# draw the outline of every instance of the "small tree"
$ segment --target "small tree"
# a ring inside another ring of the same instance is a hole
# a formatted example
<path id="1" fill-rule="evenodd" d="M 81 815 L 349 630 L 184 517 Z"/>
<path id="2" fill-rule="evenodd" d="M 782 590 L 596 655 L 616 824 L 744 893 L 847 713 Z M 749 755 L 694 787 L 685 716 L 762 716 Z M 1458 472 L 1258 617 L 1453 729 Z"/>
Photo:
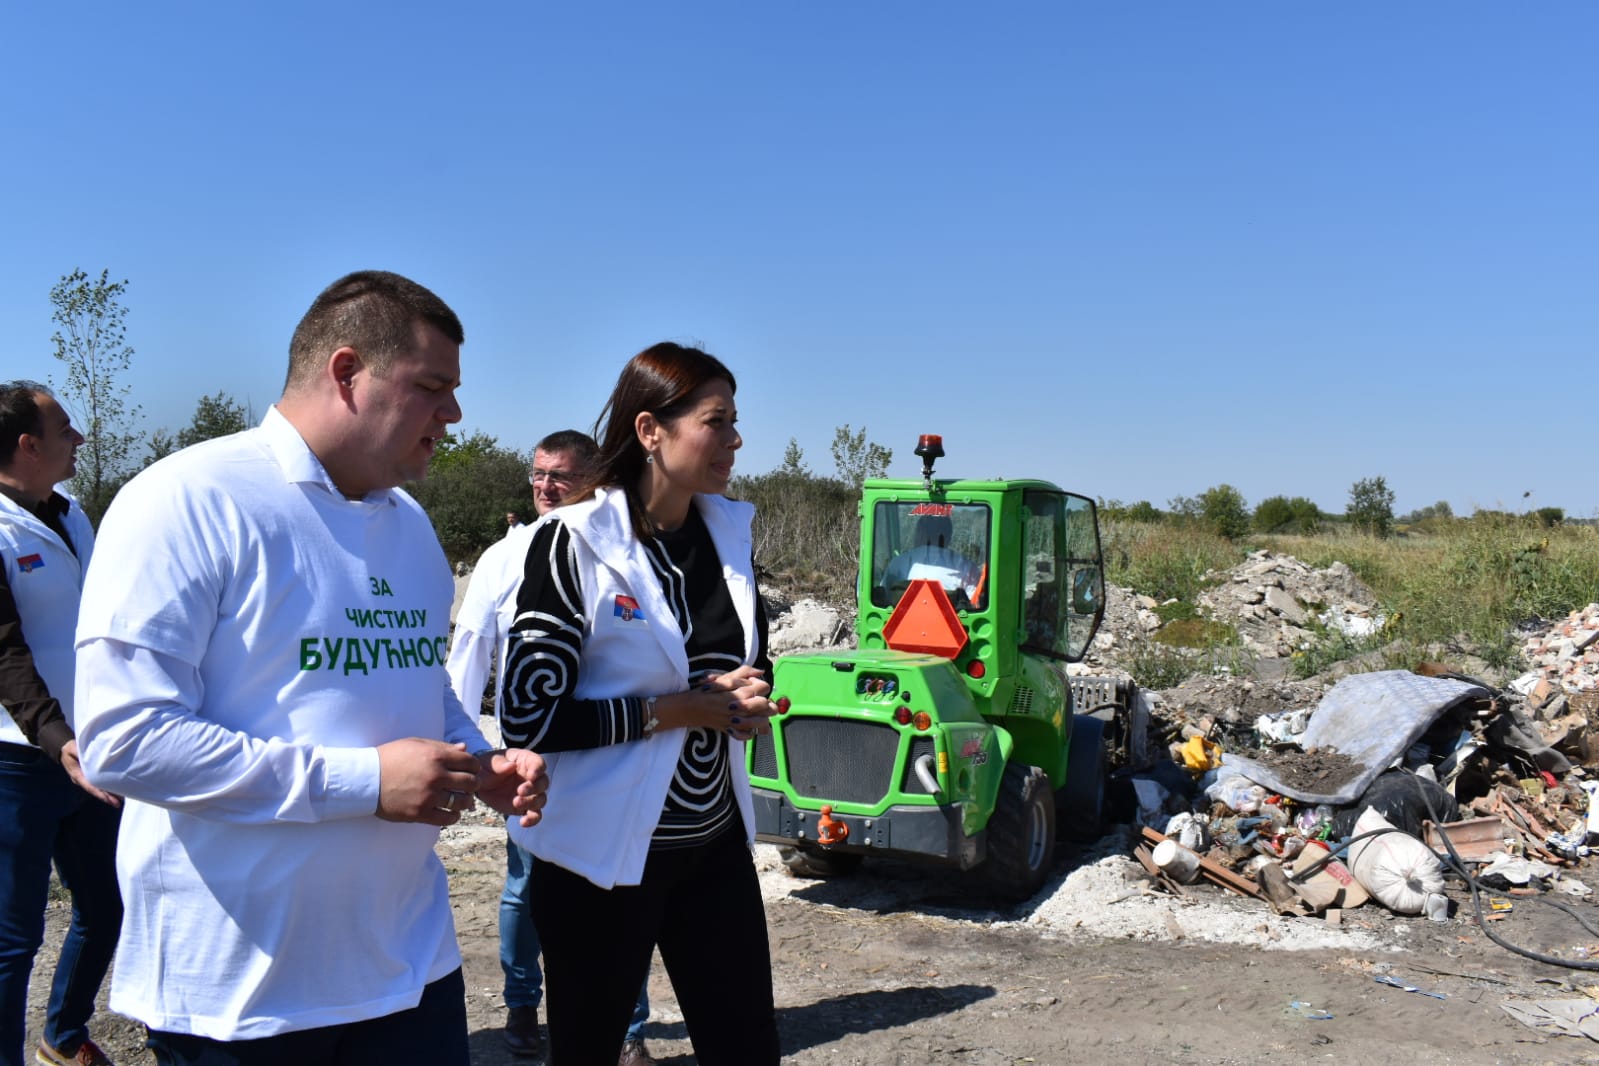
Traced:
<path id="1" fill-rule="evenodd" d="M 782 464 L 777 473 L 785 476 L 800 477 L 809 477 L 811 472 L 803 459 L 803 453 L 795 438 L 791 437 L 786 447 Z"/>
<path id="2" fill-rule="evenodd" d="M 243 431 L 249 427 L 253 420 L 249 409 L 221 391 L 213 395 L 204 396 L 199 400 L 190 424 L 176 434 L 176 443 L 179 448 L 187 447 L 199 442 Z"/>
<path id="3" fill-rule="evenodd" d="M 531 490 L 527 482 L 531 456 L 498 446 L 496 438 L 477 430 L 465 437 L 450 436 L 441 441 L 430 464 L 427 480 L 405 486 L 428 513 L 443 548 L 452 563 L 475 562 L 483 549 L 505 534 L 505 517 L 508 512 L 527 513 L 531 507 Z"/>
<path id="4" fill-rule="evenodd" d="M 49 291 L 57 330 L 52 336 L 55 357 L 66 366 L 66 383 L 57 391 L 86 439 L 80 450 L 80 468 L 72 481 L 73 490 L 91 520 L 97 524 L 115 492 L 133 471 L 134 451 L 140 437 L 132 428 L 139 418 L 141 408 L 127 404 L 128 387 L 118 382 L 128 369 L 135 350 L 126 344 L 126 310 L 121 301 L 127 291 L 128 281 L 110 282 L 107 270 L 94 280 L 80 269 L 62 277 Z"/>
<path id="5" fill-rule="evenodd" d="M 1452 509 L 1448 502 L 1443 499 L 1431 505 L 1423 507 L 1398 518 L 1396 521 L 1403 524 L 1417 524 L 1433 519 L 1449 519 L 1453 517 Z"/>
<path id="6" fill-rule="evenodd" d="M 884 477 L 892 457 L 892 450 L 866 440 L 866 426 L 862 426 L 859 431 L 853 432 L 847 423 L 837 428 L 831 450 L 839 480 L 852 487 L 859 488 L 866 479 Z"/>
<path id="7" fill-rule="evenodd" d="M 177 451 L 178 447 L 176 437 L 164 427 L 151 433 L 146 443 L 147 454 L 143 461 L 142 466 L 147 467 Z"/>
<path id="8" fill-rule="evenodd" d="M 1149 524 L 1161 522 L 1162 514 L 1150 501 L 1141 500 L 1128 507 L 1124 516 L 1129 521 Z"/>
<path id="9" fill-rule="evenodd" d="M 1167 501 L 1167 511 L 1174 517 L 1181 520 L 1194 521 L 1202 518 L 1202 505 L 1199 498 L 1191 496 L 1176 496 Z"/>
<path id="10" fill-rule="evenodd" d="M 1249 533 L 1250 517 L 1243 494 L 1229 484 L 1222 484 L 1206 490 L 1199 498 L 1200 513 L 1204 519 L 1219 535 L 1231 540 L 1239 539 Z"/>
<path id="11" fill-rule="evenodd" d="M 1101 497 L 1097 503 L 1097 509 L 1100 517 L 1106 520 L 1152 523 L 1161 521 L 1161 514 L 1148 500 L 1142 500 L 1130 505 L 1126 504 L 1119 500 L 1107 500 Z"/>
<path id="12" fill-rule="evenodd" d="M 174 434 L 164 428 L 153 431 L 146 442 L 147 453 L 142 466 L 148 466 L 178 450 L 203 441 L 246 430 L 254 421 L 253 412 L 220 390 L 214 395 L 201 397 L 189 425 Z"/>
<path id="13" fill-rule="evenodd" d="M 1262 501 L 1255 509 L 1253 522 L 1255 530 L 1268 533 L 1284 533 L 1289 532 L 1314 533 L 1318 527 L 1321 515 L 1318 507 L 1306 497 L 1274 496 Z"/>
<path id="14" fill-rule="evenodd" d="M 1346 520 L 1356 527 L 1374 536 L 1385 537 L 1391 535 L 1394 523 L 1393 510 L 1394 493 L 1387 486 L 1382 476 L 1358 480 L 1351 488 Z"/>

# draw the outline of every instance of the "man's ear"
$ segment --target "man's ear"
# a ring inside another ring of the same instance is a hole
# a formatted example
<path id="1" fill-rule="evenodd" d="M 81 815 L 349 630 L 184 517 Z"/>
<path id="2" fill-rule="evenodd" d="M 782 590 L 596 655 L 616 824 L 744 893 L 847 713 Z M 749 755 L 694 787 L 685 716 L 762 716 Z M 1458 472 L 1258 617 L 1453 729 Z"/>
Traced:
<path id="1" fill-rule="evenodd" d="M 358 352 L 353 348 L 346 346 L 336 350 L 329 359 L 327 366 L 329 375 L 342 390 L 352 389 L 354 376 L 364 368 L 364 364 Z"/>

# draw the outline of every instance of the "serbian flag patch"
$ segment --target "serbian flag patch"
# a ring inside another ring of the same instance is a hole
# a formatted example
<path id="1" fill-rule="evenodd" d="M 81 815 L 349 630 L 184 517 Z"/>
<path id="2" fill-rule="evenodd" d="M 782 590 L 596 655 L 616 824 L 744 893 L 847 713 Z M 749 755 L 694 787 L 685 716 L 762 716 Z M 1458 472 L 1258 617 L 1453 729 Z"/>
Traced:
<path id="1" fill-rule="evenodd" d="M 34 553 L 29 555 L 19 557 L 17 561 L 19 569 L 23 572 L 29 572 L 45 565 L 41 554 Z"/>
<path id="2" fill-rule="evenodd" d="M 639 620 L 646 620 L 635 599 L 628 596 L 618 595 L 615 597 L 614 616 L 624 621 Z"/>

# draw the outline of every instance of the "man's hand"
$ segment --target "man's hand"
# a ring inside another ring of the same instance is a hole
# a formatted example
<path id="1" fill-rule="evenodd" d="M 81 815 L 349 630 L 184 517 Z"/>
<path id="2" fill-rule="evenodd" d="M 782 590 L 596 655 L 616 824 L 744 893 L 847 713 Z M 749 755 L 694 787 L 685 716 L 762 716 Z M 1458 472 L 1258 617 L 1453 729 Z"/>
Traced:
<path id="1" fill-rule="evenodd" d="M 508 817 L 520 816 L 521 825 L 528 828 L 538 823 L 541 817 L 540 812 L 545 804 L 548 779 L 543 758 L 536 753 L 523 749 L 483 751 L 478 757 L 479 771 L 478 797 L 485 803 Z"/>
<path id="2" fill-rule="evenodd" d="M 472 808 L 478 787 L 479 761 L 468 753 L 464 745 L 420 738 L 407 738 L 382 744 L 377 748 L 380 764 L 380 797 L 376 814 L 381 819 L 398 822 L 414 822 L 442 826 L 455 824 L 462 813 Z"/>
<path id="3" fill-rule="evenodd" d="M 98 788 L 89 782 L 84 773 L 79 756 L 77 742 L 75 738 L 63 744 L 60 753 L 61 765 L 73 783 L 96 799 L 113 807 L 119 807 L 123 804 L 121 797 Z"/>

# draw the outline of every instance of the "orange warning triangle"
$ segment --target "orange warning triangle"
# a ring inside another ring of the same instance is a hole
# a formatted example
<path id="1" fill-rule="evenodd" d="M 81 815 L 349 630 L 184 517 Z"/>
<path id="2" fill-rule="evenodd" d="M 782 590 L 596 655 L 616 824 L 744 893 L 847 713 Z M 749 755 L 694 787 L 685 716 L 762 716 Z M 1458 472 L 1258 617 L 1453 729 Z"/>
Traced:
<path id="1" fill-rule="evenodd" d="M 883 637 L 888 647 L 899 651 L 931 654 L 953 660 L 967 644 L 967 634 L 949 597 L 937 580 L 917 579 L 911 582 L 883 628 Z"/>

